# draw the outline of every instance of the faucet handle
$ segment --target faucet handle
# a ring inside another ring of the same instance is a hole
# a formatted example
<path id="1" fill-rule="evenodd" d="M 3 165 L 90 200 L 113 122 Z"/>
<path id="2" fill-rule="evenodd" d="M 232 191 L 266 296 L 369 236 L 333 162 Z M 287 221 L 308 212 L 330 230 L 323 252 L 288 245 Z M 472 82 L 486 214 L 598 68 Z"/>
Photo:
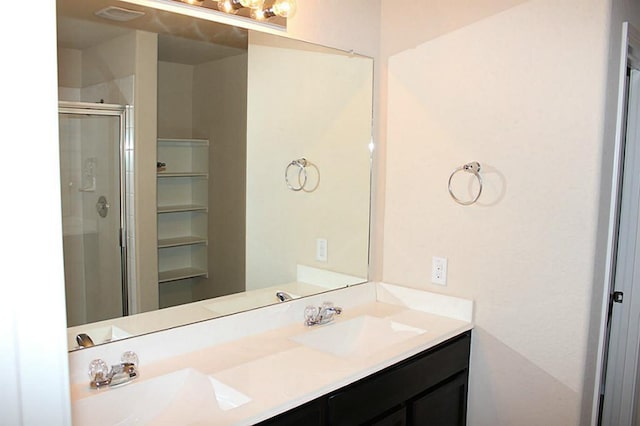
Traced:
<path id="1" fill-rule="evenodd" d="M 307 325 L 311 325 L 315 322 L 319 312 L 319 308 L 314 306 L 307 306 L 304 311 L 305 324 Z"/>
<path id="2" fill-rule="evenodd" d="M 139 359 L 136 353 L 132 351 L 127 351 L 123 353 L 121 357 L 121 361 L 122 363 L 131 364 L 135 367 L 137 367 L 139 363 Z"/>
<path id="3" fill-rule="evenodd" d="M 109 372 L 109 368 L 105 361 L 101 359 L 96 359 L 90 362 L 88 374 L 91 380 L 90 385 L 93 388 L 100 388 L 101 386 L 108 385 L 109 381 L 108 376 Z"/>
<path id="4" fill-rule="evenodd" d="M 325 310 L 328 309 L 342 309 L 340 308 L 335 307 L 333 302 L 324 302 L 322 305 L 321 309 Z"/>
<path id="5" fill-rule="evenodd" d="M 341 307 L 334 306 L 334 303 L 330 302 L 324 302 L 321 308 L 321 312 L 332 312 L 336 314 L 336 315 L 340 315 L 342 311 Z"/>

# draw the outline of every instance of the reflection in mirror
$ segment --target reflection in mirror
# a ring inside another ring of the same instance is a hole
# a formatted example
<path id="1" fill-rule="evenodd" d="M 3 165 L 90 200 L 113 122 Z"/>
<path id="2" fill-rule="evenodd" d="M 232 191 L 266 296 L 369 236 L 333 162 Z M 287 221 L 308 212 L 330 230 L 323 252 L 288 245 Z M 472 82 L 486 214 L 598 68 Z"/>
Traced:
<path id="1" fill-rule="evenodd" d="M 70 349 L 77 348 L 76 335 L 86 333 L 97 344 L 246 310 L 366 281 L 368 264 L 372 74 L 372 59 L 303 42 L 119 2 L 114 5 L 145 13 L 129 21 L 109 21 L 93 13 L 110 5 L 106 0 L 59 0 L 58 5 L 58 45 L 60 113 L 61 190 L 63 202 L 63 235 Z"/>

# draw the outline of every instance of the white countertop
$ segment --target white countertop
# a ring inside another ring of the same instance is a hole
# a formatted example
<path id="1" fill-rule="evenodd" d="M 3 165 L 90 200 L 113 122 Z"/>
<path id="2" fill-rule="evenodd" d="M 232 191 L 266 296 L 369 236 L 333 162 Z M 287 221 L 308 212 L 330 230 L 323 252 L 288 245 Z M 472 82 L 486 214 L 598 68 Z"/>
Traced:
<path id="1" fill-rule="evenodd" d="M 356 301 L 331 323 L 324 325 L 309 327 L 302 324 L 304 305 L 318 302 L 313 298 L 289 302 L 286 324 L 252 333 L 240 333 L 243 337 L 221 340 L 215 344 L 194 344 L 167 357 L 150 356 L 152 347 L 157 345 L 150 341 L 144 346 L 135 343 L 136 338 L 117 343 L 121 346 L 127 342 L 129 348 L 141 353 L 140 378 L 120 389 L 130 388 L 183 369 L 190 369 L 208 375 L 248 397 L 248 401 L 235 408 L 213 410 L 198 420 L 200 424 L 231 425 L 249 425 L 274 416 L 374 373 L 456 336 L 472 328 L 472 302 L 465 300 L 379 283 L 368 283 L 353 289 Z M 420 334 L 412 335 L 385 347 L 377 347 L 376 342 L 358 342 L 365 347 L 374 349 L 337 355 L 315 349 L 290 339 L 323 328 L 336 327 L 342 323 L 367 316 L 375 325 L 378 318 L 422 330 Z M 117 398 L 118 388 L 97 391 L 89 389 L 88 381 L 72 371 L 86 366 L 87 356 L 80 356 L 84 350 L 70 354 L 70 364 L 72 372 L 72 401 L 75 407 L 99 393 L 111 392 L 110 397 Z M 173 331 L 174 342 L 167 334 L 165 341 L 170 346 L 189 345 L 194 336 L 188 326 Z M 349 298 L 349 289 L 323 296 L 339 304 Z M 244 319 L 238 314 L 238 329 L 245 327 L 247 320 L 254 321 L 260 313 L 258 309 Z M 278 315 L 274 309 L 265 308 L 265 315 Z M 189 411 L 189 398 L 179 406 Z M 128 398 L 125 404 L 136 404 L 135 399 Z M 234 321 L 232 315 L 227 321 Z M 144 362 L 151 357 L 152 362 Z"/>

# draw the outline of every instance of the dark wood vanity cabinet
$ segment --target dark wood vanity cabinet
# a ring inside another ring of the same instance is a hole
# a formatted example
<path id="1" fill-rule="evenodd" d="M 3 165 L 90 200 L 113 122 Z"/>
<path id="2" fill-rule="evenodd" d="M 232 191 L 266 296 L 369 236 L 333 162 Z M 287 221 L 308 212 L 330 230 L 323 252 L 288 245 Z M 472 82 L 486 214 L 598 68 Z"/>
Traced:
<path id="1" fill-rule="evenodd" d="M 469 331 L 368 377 L 266 421 L 260 425 L 349 426 L 359 425 L 380 426 L 431 426 L 462 426 L 466 424 L 466 406 L 471 332 Z"/>

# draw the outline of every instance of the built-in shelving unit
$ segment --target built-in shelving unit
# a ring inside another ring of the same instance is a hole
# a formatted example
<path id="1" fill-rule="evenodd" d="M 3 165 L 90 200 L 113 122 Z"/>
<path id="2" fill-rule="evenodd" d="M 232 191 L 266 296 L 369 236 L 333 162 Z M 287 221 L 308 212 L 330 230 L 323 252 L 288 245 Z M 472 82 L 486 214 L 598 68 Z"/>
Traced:
<path id="1" fill-rule="evenodd" d="M 158 283 L 164 283 L 201 277 L 208 277 L 207 258 L 208 233 L 207 228 L 209 171 L 208 160 L 209 141 L 202 139 L 158 139 L 157 152 L 158 170 L 157 174 L 158 251 Z"/>

